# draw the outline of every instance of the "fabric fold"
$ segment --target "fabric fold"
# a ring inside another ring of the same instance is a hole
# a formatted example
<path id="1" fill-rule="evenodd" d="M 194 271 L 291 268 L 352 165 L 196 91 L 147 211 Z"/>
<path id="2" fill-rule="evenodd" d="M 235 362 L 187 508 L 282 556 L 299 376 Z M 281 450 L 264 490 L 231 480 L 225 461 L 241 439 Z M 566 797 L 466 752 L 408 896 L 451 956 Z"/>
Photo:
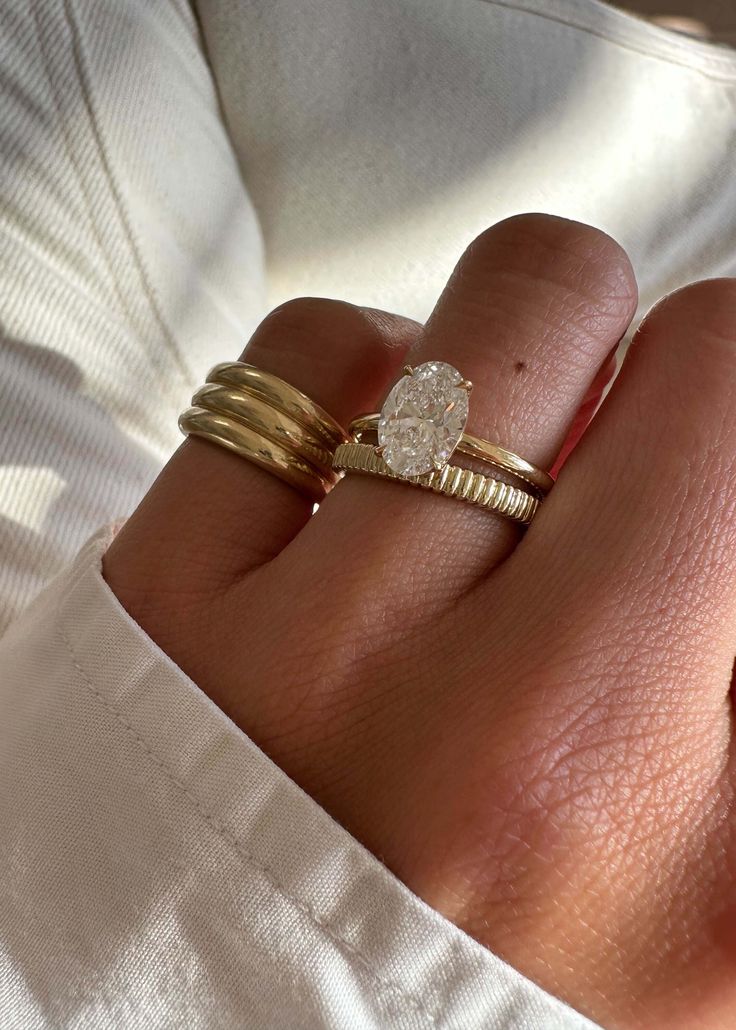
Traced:
<path id="1" fill-rule="evenodd" d="M 101 576 L 101 557 L 113 534 L 106 529 L 89 541 L 72 565 L 49 586 L 0 642 L 0 697 L 4 715 L 0 735 L 0 820 L 4 829 L 0 852 L 0 952 L 13 975 L 0 975 L 0 1010 L 12 1025 L 65 1026 L 441 1027 L 580 1028 L 593 1025 L 520 975 L 419 900 L 260 751 L 143 632 L 118 603 Z"/>

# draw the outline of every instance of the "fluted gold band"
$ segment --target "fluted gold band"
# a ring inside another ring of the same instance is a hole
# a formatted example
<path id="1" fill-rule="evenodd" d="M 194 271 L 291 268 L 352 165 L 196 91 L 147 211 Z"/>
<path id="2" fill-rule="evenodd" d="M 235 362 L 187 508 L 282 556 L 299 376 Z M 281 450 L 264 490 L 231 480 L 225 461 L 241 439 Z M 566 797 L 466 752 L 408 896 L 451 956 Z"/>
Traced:
<path id="1" fill-rule="evenodd" d="M 502 446 L 484 440 L 463 432 L 455 453 L 461 453 L 485 462 L 500 469 L 521 480 L 532 488 L 541 496 L 546 495 L 554 484 L 552 476 Z M 349 434 L 359 443 L 364 435 L 377 433 L 380 415 L 370 414 L 354 418 L 349 427 Z"/>
<path id="2" fill-rule="evenodd" d="M 333 461 L 334 468 L 342 472 L 372 475 L 402 482 L 476 505 L 523 524 L 531 523 L 539 505 L 538 499 L 530 493 L 493 478 L 456 466 L 447 465 L 442 469 L 414 477 L 403 477 L 394 472 L 376 452 L 375 447 L 358 442 L 349 442 L 339 445 L 336 449 Z"/>

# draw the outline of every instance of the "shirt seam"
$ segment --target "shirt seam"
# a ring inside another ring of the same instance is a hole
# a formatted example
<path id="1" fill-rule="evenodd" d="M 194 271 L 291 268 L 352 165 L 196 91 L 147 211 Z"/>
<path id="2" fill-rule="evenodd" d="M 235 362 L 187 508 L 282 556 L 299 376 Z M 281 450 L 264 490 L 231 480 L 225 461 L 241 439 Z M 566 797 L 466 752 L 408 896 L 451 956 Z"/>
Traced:
<path id="1" fill-rule="evenodd" d="M 53 106 L 60 126 L 63 143 L 81 195 L 89 222 L 90 229 L 96 244 L 103 256 L 110 275 L 115 294 L 124 313 L 133 321 L 126 298 L 119 289 L 117 278 L 112 271 L 107 252 L 99 232 L 97 220 L 93 214 L 88 191 L 80 174 L 74 149 L 71 145 L 66 128 L 66 122 L 61 109 L 58 88 L 47 63 L 47 48 L 41 27 L 40 16 L 37 5 L 38 0 L 31 2 L 31 11 L 39 47 L 44 59 L 43 68 L 45 79 L 51 94 Z M 93 134 L 98 147 L 97 136 L 93 129 Z M 85 105 L 87 105 L 87 99 L 85 94 Z"/>
<path id="2" fill-rule="evenodd" d="M 83 42 L 74 10 L 72 0 L 62 0 L 63 13 L 71 35 L 71 51 L 72 61 L 89 121 L 92 135 L 100 161 L 100 166 L 114 206 L 149 309 L 174 359 L 178 373 L 184 386 L 188 386 L 193 375 L 160 308 L 156 295 L 156 291 L 148 273 L 145 260 L 137 244 L 122 194 L 113 172 L 112 164 L 97 113 L 89 76 Z M 100 245 L 107 259 L 107 251 L 100 239 Z M 38 16 L 34 1 L 34 16 Z M 116 282 L 114 269 L 111 275 Z"/>
<path id="3" fill-rule="evenodd" d="M 684 56 L 680 61 L 673 55 L 668 55 L 653 47 L 649 48 L 644 44 L 638 46 L 633 41 L 617 38 L 616 35 L 583 23 L 563 14 L 540 10 L 512 0 L 478 0 L 487 5 L 521 13 L 570 28 L 608 42 L 625 50 L 695 72 L 709 80 L 732 85 L 736 82 L 736 51 L 733 55 L 725 51 L 719 54 L 717 44 L 712 44 L 713 50 L 712 59 L 714 63 L 733 66 L 721 72 L 710 72 L 699 63 L 707 58 L 705 53 L 693 53 L 691 61 Z M 619 18 L 623 13 L 602 3 L 601 6 L 614 17 Z M 625 28 L 622 22 L 621 28 L 623 34 Z M 681 42 L 676 39 L 671 45 Z"/>
<path id="4" fill-rule="evenodd" d="M 57 630 L 72 663 L 87 691 L 118 721 L 140 749 L 178 791 L 183 794 L 196 812 L 219 838 L 233 849 L 242 861 L 264 877 L 273 889 L 310 919 L 312 923 L 336 945 L 359 961 L 378 986 L 394 1000 L 409 1004 L 414 1010 L 428 1019 L 431 1026 L 437 1026 L 437 1011 L 430 1010 L 422 997 L 409 991 L 397 981 L 382 976 L 368 958 L 355 945 L 324 921 L 308 903 L 290 891 L 273 870 L 247 850 L 230 829 L 203 805 L 196 795 L 179 779 L 134 726 L 95 686 L 91 677 L 83 667 L 72 642 L 65 630 L 57 624 Z"/>

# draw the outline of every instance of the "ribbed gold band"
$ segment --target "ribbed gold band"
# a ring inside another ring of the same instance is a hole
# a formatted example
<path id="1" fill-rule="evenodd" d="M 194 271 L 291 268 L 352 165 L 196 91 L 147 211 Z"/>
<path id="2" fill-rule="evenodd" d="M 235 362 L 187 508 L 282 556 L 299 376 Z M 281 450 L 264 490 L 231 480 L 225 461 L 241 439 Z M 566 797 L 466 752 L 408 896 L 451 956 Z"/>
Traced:
<path id="1" fill-rule="evenodd" d="M 478 506 L 524 524 L 529 524 L 534 516 L 539 505 L 538 499 L 525 491 L 471 470 L 449 465 L 438 471 L 433 471 L 417 477 L 403 477 L 394 472 L 376 452 L 375 447 L 368 444 L 350 442 L 338 445 L 333 458 L 333 467 L 340 471 L 379 476 L 422 488 Z"/>

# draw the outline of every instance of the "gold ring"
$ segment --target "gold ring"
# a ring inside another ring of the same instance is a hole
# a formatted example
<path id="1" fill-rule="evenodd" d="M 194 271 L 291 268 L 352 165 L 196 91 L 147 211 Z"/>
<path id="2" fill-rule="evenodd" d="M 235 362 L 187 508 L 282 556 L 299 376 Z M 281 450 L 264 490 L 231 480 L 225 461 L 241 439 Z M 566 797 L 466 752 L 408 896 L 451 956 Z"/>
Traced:
<path id="1" fill-rule="evenodd" d="M 441 469 L 411 477 L 403 476 L 391 469 L 372 445 L 355 442 L 349 442 L 338 446 L 333 461 L 334 467 L 340 471 L 371 475 L 400 481 L 476 505 L 523 524 L 529 524 L 537 511 L 539 504 L 538 498 L 525 491 L 471 470 L 447 464 Z"/>
<path id="2" fill-rule="evenodd" d="M 378 439 L 378 454 L 384 457 L 386 464 L 401 476 L 414 476 L 443 469 L 456 449 L 519 478 L 542 497 L 552 488 L 553 480 L 548 474 L 507 449 L 465 433 L 468 416 L 472 385 L 456 368 L 444 362 L 428 361 L 414 368 L 405 365 L 403 377 L 391 388 L 379 415 L 365 416 L 352 422 L 356 440 L 366 431 L 375 429 Z"/>
<path id="3" fill-rule="evenodd" d="M 332 417 L 306 395 L 278 377 L 243 362 L 225 362 L 217 365 L 209 372 L 206 383 L 193 395 L 191 407 L 180 416 L 179 423 L 182 432 L 209 440 L 247 459 L 301 491 L 313 502 L 320 502 L 340 477 L 331 463 L 335 448 L 347 438 L 345 432 Z"/>
<path id="4" fill-rule="evenodd" d="M 547 473 L 505 448 L 474 436 L 463 431 L 454 452 L 478 459 L 498 468 L 523 481 L 542 496 L 546 495 L 554 484 L 553 478 Z M 366 434 L 377 434 L 381 416 L 376 413 L 355 417 L 350 424 L 347 432 L 359 443 Z"/>
<path id="5" fill-rule="evenodd" d="M 280 445 L 313 464 L 326 481 L 335 482 L 337 478 L 332 467 L 332 451 L 325 449 L 323 442 L 289 415 L 274 408 L 258 396 L 246 394 L 234 388 L 206 382 L 193 396 L 191 405 L 207 409 L 218 414 L 229 416 L 260 435 Z"/>
<path id="6" fill-rule="evenodd" d="M 542 497 L 554 483 L 549 475 L 506 449 L 465 433 L 472 383 L 446 362 L 428 361 L 416 367 L 405 366 L 403 376 L 390 390 L 379 415 L 360 416 L 350 424 L 352 442 L 337 448 L 333 464 L 340 471 L 361 472 L 406 482 L 481 506 L 522 523 L 530 523 Z M 456 449 L 521 479 L 526 489 L 511 486 L 500 480 L 448 463 Z M 377 433 L 377 447 L 362 443 L 361 437 L 368 432 Z"/>
<path id="7" fill-rule="evenodd" d="M 206 382 L 234 388 L 265 401 L 273 408 L 290 416 L 320 441 L 328 451 L 333 452 L 336 446 L 346 439 L 345 431 L 329 414 L 306 395 L 280 378 L 249 364 L 237 361 L 217 364 L 208 373 Z"/>
<path id="8" fill-rule="evenodd" d="M 256 431 L 233 419 L 198 406 L 192 406 L 179 416 L 179 427 L 185 434 L 197 436 L 218 444 L 273 474 L 301 492 L 314 503 L 322 501 L 334 482 L 334 478 L 325 479 L 313 465 L 282 445 L 266 438 Z"/>

